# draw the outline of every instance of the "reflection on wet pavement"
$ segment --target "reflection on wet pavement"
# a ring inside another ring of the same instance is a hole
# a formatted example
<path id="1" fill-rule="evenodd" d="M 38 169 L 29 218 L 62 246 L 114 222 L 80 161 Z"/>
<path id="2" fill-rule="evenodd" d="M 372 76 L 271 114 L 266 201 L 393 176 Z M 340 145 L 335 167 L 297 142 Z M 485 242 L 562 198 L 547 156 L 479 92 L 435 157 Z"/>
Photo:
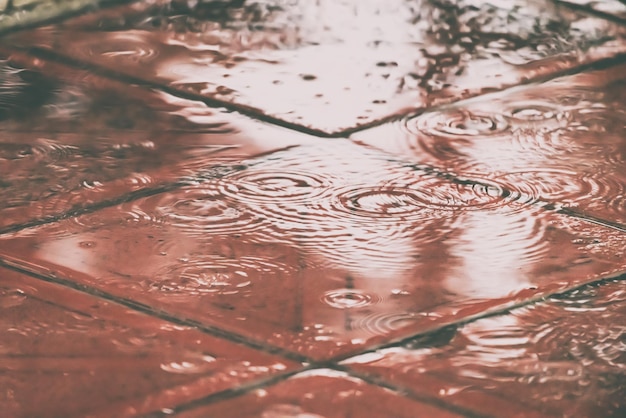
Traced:
<path id="1" fill-rule="evenodd" d="M 338 1 L 200 2 L 151 0 L 141 2 L 26 33 L 20 33 L 8 38 L 13 45 L 41 47 L 67 57 L 222 102 L 236 104 L 255 113 L 322 132 L 332 133 L 378 120 L 407 107 L 418 108 L 523 82 L 626 50 L 624 29 L 607 21 L 567 9 L 545 0 L 522 1 L 508 0 L 491 4 L 472 0 L 425 0 L 414 2 L 399 0 Z"/>
<path id="2" fill-rule="evenodd" d="M 202 333 L 195 330 L 134 312 L 116 304 L 90 297 L 74 290 L 38 280 L 2 268 L 0 275 L 1 340 L 0 345 L 0 378 L 2 415 L 7 417 L 82 416 L 87 413 L 91 416 L 130 416 L 176 405 L 248 381 L 293 369 L 298 364 L 279 358 L 270 356 Z"/>
<path id="3" fill-rule="evenodd" d="M 0 411 L 12 417 L 73 416 L 444 417 L 623 416 L 626 411 L 624 330 L 626 257 L 626 36 L 623 1 L 562 1 L 386 0 L 207 0 L 144 0 L 110 7 L 43 27 L 3 36 L 0 56 L 0 325 Z"/>
<path id="4" fill-rule="evenodd" d="M 94 204 L 132 192 L 144 193 L 170 187 L 209 166 L 227 165 L 242 158 L 290 146 L 307 140 L 307 136 L 291 133 L 208 107 L 201 103 L 181 99 L 162 93 L 125 85 L 62 66 L 49 64 L 43 65 L 14 53 L 10 61 L 0 62 L 0 69 L 8 74 L 7 89 L 1 96 L 6 102 L 0 102 L 0 204 L 4 216 L 0 220 L 0 228 L 31 221 L 36 218 L 50 218 L 71 210 L 79 211 Z"/>
<path id="5" fill-rule="evenodd" d="M 515 310 L 506 315 L 482 319 L 458 329 L 452 329 L 347 360 L 345 364 L 358 371 L 377 374 L 407 386 L 419 393 L 428 393 L 445 399 L 454 404 L 474 408 L 476 412 L 499 417 L 504 407 L 508 416 L 540 417 L 549 416 L 622 417 L 626 412 L 626 348 L 625 344 L 626 330 L 623 319 L 626 312 L 626 280 L 617 280 L 603 284 L 586 286 L 563 295 L 555 296 L 537 305 Z"/>
<path id="6" fill-rule="evenodd" d="M 348 374 L 326 369 L 318 369 L 299 374 L 280 384 L 255 391 L 244 397 L 182 411 L 175 415 L 184 418 L 198 418 L 210 416 L 228 416 L 235 411 L 241 416 L 269 418 L 273 417 L 332 418 L 374 416 L 391 416 L 400 418 L 420 416 L 436 418 L 455 418 L 461 415 L 407 399 L 382 388 L 370 385 L 359 379 L 351 377 Z"/>
<path id="7" fill-rule="evenodd" d="M 454 321 L 479 311 L 517 302 L 625 269 L 624 260 L 614 254 L 625 245 L 623 234 L 559 214 L 537 210 L 510 199 L 494 186 L 438 178 L 434 173 L 398 163 L 381 154 L 342 139 L 332 139 L 333 144 L 305 145 L 240 162 L 241 169 L 200 183 L 47 225 L 24 230 L 0 237 L 0 256 L 43 274 L 56 273 L 120 297 L 125 296 L 176 315 L 216 326 L 316 358 L 325 358 L 372 343 L 384 336 L 406 336 L 437 324 Z"/>
<path id="8" fill-rule="evenodd" d="M 620 224 L 626 229 L 626 144 L 624 137 L 626 114 L 626 66 L 620 65 L 607 70 L 580 74 L 483 97 L 414 116 L 405 117 L 393 123 L 353 135 L 355 141 L 377 147 L 415 162 L 440 167 L 460 177 L 473 177 L 480 181 L 491 182 L 521 201 L 545 203 Z"/>

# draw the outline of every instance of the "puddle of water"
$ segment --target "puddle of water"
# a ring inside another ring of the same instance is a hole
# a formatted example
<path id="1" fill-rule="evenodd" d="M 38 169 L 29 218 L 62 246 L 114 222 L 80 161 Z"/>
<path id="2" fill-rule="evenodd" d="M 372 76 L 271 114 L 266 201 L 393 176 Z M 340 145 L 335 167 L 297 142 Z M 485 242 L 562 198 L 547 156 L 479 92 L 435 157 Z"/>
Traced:
<path id="1" fill-rule="evenodd" d="M 626 114 L 624 66 L 618 66 L 607 70 L 566 77 L 542 84 L 516 88 L 510 91 L 468 101 L 415 116 L 406 117 L 396 122 L 352 135 L 355 141 L 377 147 L 417 162 L 431 164 L 461 176 L 475 177 L 479 181 L 493 182 L 510 194 L 510 198 L 527 202 L 538 201 L 568 208 L 606 220 L 626 224 L 626 207 L 624 200 L 626 177 L 626 144 L 623 133 Z"/>
<path id="2" fill-rule="evenodd" d="M 478 320 L 457 330 L 449 329 L 440 333 L 416 339 L 403 345 L 356 357 L 345 362 L 350 367 L 363 372 L 374 373 L 411 388 L 416 392 L 440 397 L 449 402 L 472 409 L 477 413 L 498 416 L 505 404 L 509 415 L 540 416 L 624 416 L 626 394 L 626 354 L 624 316 L 626 305 L 626 281 L 608 281 L 602 286 L 587 286 L 564 295 L 551 298 L 537 305 L 515 310 L 509 314 Z"/>
<path id="3" fill-rule="evenodd" d="M 3 389 L 0 401 L 4 415 L 13 416 L 76 416 L 97 411 L 94 416 L 129 416 L 169 407 L 248 381 L 296 367 L 293 363 L 206 335 L 190 328 L 178 327 L 153 317 L 149 317 L 70 289 L 30 278 L 4 269 L 0 281 L 0 305 L 3 314 L 0 320 L 0 384 Z"/>
<path id="4" fill-rule="evenodd" d="M 125 85 L 57 65 L 42 63 L 15 54 L 11 61 L 0 62 L 0 71 L 9 75 L 3 80 L 0 95 L 0 207 L 3 211 L 0 228 L 75 210 L 129 193 L 169 185 L 185 178 L 193 178 L 198 172 L 215 165 L 227 165 L 246 157 L 296 144 L 308 140 L 306 136 L 251 121 L 246 118 L 208 107 L 201 103 L 181 99 L 162 93 Z"/>
<path id="5" fill-rule="evenodd" d="M 401 0 L 257 2 L 185 2 L 156 0 L 112 9 L 34 31 L 15 34 L 7 38 L 7 43 L 24 47 L 35 45 L 119 72 L 231 104 L 255 113 L 326 132 L 336 132 L 375 121 L 407 108 L 418 108 L 512 85 L 625 50 L 624 29 L 609 22 L 543 1 L 508 0 L 495 5 L 471 0 L 453 1 L 423 0 L 412 4 Z"/>
<path id="6" fill-rule="evenodd" d="M 176 414 L 177 417 L 185 418 L 215 416 L 227 416 L 235 411 L 241 416 L 268 418 L 341 418 L 351 416 L 392 416 L 401 418 L 406 417 L 424 416 L 440 418 L 452 418 L 461 416 L 433 406 L 411 400 L 391 391 L 368 384 L 363 381 L 333 370 L 320 369 L 298 374 L 287 380 L 233 399 L 198 407 Z"/>
<path id="7" fill-rule="evenodd" d="M 316 358 L 327 358 L 394 336 L 407 335 L 433 325 L 456 320 L 493 307 L 514 302 L 625 269 L 620 255 L 625 241 L 620 233 L 561 215 L 529 208 L 494 185 L 450 178 L 431 169 L 402 164 L 379 152 L 343 139 L 331 139 L 240 161 L 239 168 L 213 179 L 44 226 L 26 229 L 0 238 L 0 256 L 26 268 L 46 274 L 56 274 L 144 304 Z"/>
<path id="8" fill-rule="evenodd" d="M 626 21 L 626 4 L 621 0 L 559 0 L 564 3 L 578 6 L 598 12 L 604 13 Z"/>

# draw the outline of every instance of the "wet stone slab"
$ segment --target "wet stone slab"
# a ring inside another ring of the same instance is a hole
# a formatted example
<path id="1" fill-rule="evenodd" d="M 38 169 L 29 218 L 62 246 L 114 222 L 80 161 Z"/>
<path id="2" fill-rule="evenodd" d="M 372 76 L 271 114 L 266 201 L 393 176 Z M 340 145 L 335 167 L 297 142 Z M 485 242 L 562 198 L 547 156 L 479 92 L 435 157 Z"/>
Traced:
<path id="1" fill-rule="evenodd" d="M 187 410 L 183 407 L 180 411 L 174 410 L 172 414 L 162 415 L 186 418 L 245 416 L 245 417 L 302 417 L 311 418 L 376 417 L 391 416 L 399 418 L 419 417 L 450 418 L 463 416 L 430 405 L 411 400 L 391 391 L 372 385 L 343 373 L 326 369 L 320 369 L 302 373 L 275 385 L 263 388 L 239 397 Z"/>
<path id="2" fill-rule="evenodd" d="M 23 223 L 60 216 L 69 211 L 77 211 L 134 193 L 160 189 L 194 177 L 198 172 L 215 165 L 227 165 L 242 158 L 300 143 L 309 139 L 304 135 L 252 121 L 245 117 L 208 107 L 202 103 L 180 99 L 163 93 L 100 78 L 83 71 L 75 70 L 4 51 L 6 59 L 0 61 L 0 75 L 2 82 L 0 95 L 0 231 Z"/>
<path id="3" fill-rule="evenodd" d="M 558 0 L 562 3 L 580 7 L 582 10 L 586 9 L 601 13 L 606 15 L 615 17 L 626 22 L 626 2 L 622 0 Z"/>
<path id="4" fill-rule="evenodd" d="M 48 225 L 30 228 L 0 237 L 0 259 L 45 275 L 61 277 L 186 318 L 315 359 L 326 359 L 459 320 L 625 270 L 623 251 L 626 237 L 623 233 L 518 202 L 491 183 L 456 181 L 426 167 L 403 164 L 379 152 L 342 139 L 330 139 L 240 162 L 239 170 L 173 191 L 140 199 Z"/>
<path id="5" fill-rule="evenodd" d="M 297 368 L 298 364 L 266 354 L 181 326 L 138 313 L 122 306 L 61 286 L 29 277 L 0 267 L 0 408 L 6 417 L 134 416 L 166 408 L 249 382 Z"/>
<path id="6" fill-rule="evenodd" d="M 344 364 L 358 371 L 381 376 L 393 382 L 410 388 L 415 392 L 439 397 L 444 401 L 471 409 L 477 413 L 496 416 L 524 417 L 623 417 L 626 413 L 626 291 L 626 281 L 622 279 L 598 285 L 589 285 L 564 295 L 551 297 L 543 303 L 515 310 L 508 314 L 479 320 L 458 329 L 451 328 L 393 347 L 349 359 Z"/>
<path id="7" fill-rule="evenodd" d="M 354 134 L 353 139 L 358 143 L 367 144 L 416 162 L 430 164 L 457 176 L 481 179 L 505 190 L 516 200 L 563 208 L 571 212 L 620 224 L 622 229 L 626 229 L 626 122 L 626 66 L 618 65 L 602 71 L 590 72 L 557 79 L 550 82 L 518 88 L 441 108 L 415 116 L 406 117 L 392 123 Z"/>
<path id="8" fill-rule="evenodd" d="M 497 2 L 432 0 L 409 2 L 403 0 L 281 1 L 258 2 L 229 1 L 196 2 L 152 0 L 110 10 L 6 38 L 5 43 L 23 47 L 37 46 L 74 59 L 237 107 L 253 114 L 327 133 L 333 133 L 368 124 L 409 108 L 416 109 L 513 85 L 568 69 L 580 64 L 626 51 L 625 29 L 613 23 L 557 5 L 548 0 L 510 0 Z"/>

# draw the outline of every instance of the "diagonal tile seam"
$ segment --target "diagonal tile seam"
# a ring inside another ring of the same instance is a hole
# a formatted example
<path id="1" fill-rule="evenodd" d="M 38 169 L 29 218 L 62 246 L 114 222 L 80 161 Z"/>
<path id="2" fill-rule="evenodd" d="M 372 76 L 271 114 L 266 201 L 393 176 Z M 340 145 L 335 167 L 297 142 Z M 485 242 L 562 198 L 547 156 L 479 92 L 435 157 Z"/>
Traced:
<path id="1" fill-rule="evenodd" d="M 0 36 L 10 33 L 18 31 L 37 28 L 44 25 L 58 23 L 64 20 L 104 8 L 135 2 L 140 0 L 76 0 L 70 1 L 66 0 L 62 2 L 54 1 L 54 7 L 50 6 L 48 1 L 41 2 L 27 9 L 9 10 L 9 13 L 4 13 L 0 18 Z"/>
<path id="2" fill-rule="evenodd" d="M 458 320 L 440 324 L 436 326 L 406 337 L 401 337 L 394 340 L 385 342 L 365 349 L 356 354 L 343 354 L 334 358 L 327 360 L 330 363 L 339 363 L 353 357 L 373 353 L 379 350 L 405 344 L 410 342 L 420 337 L 427 337 L 447 329 L 458 328 L 482 319 L 500 316 L 508 314 L 517 309 L 532 306 L 544 302 L 549 299 L 554 297 L 561 296 L 588 286 L 600 286 L 613 281 L 626 281 L 626 270 L 615 274 L 571 286 L 567 288 L 523 300 L 519 302 L 506 305 L 501 305 L 492 309 L 489 309 L 473 315 L 467 316 Z"/>
<path id="3" fill-rule="evenodd" d="M 308 371 L 319 369 L 330 369 L 345 373 L 352 377 L 359 379 L 370 385 L 391 391 L 401 396 L 470 418 L 493 418 L 487 415 L 479 414 L 472 410 L 447 403 L 438 398 L 426 395 L 421 395 L 401 386 L 395 385 L 377 377 L 364 373 L 359 373 L 338 364 L 330 362 L 320 362 L 307 365 L 300 369 L 262 379 L 242 385 L 230 388 L 187 402 L 178 405 L 165 411 L 155 411 L 142 415 L 142 418 L 149 418 L 166 417 L 172 414 L 177 414 L 210 404 L 242 396 L 256 390 L 266 388 L 284 381 L 298 374 Z"/>
<path id="4" fill-rule="evenodd" d="M 43 273 L 34 268 L 29 267 L 26 263 L 17 262 L 0 256 L 0 266 L 48 283 L 52 283 L 79 291 L 88 295 L 120 305 L 133 310 L 177 325 L 191 327 L 210 335 L 272 355 L 277 355 L 289 360 L 305 364 L 313 364 L 312 360 L 303 355 L 250 338 L 243 335 L 199 322 L 195 320 L 175 315 L 163 310 L 155 308 L 128 298 L 118 296 L 87 285 L 81 284 L 65 278 L 56 276 L 55 272 Z"/>
<path id="5" fill-rule="evenodd" d="M 440 325 L 429 330 L 417 333 L 409 337 L 405 337 L 393 342 L 389 342 L 354 353 L 340 356 L 328 360 L 308 363 L 301 369 L 282 374 L 219 392 L 181 404 L 166 412 L 156 411 L 142 416 L 146 418 L 166 417 L 173 413 L 179 413 L 212 403 L 229 399 L 281 382 L 297 374 L 311 370 L 325 368 L 346 373 L 369 384 L 392 391 L 407 398 L 437 407 L 470 418 L 494 418 L 489 415 L 482 414 L 470 409 L 451 404 L 439 398 L 419 393 L 405 386 L 397 384 L 377 375 L 359 372 L 339 363 L 349 358 L 374 352 L 378 350 L 403 344 L 420 337 L 431 335 L 446 329 L 455 329 L 481 319 L 508 314 L 515 309 L 536 304 L 555 296 L 562 295 L 587 286 L 600 286 L 610 281 L 619 280 L 626 281 L 626 271 L 614 277 L 607 277 L 568 288 L 564 290 L 528 300 L 508 307 L 482 313 L 454 322 Z"/>
<path id="6" fill-rule="evenodd" d="M 408 387 L 395 384 L 377 376 L 356 371 L 342 365 L 338 365 L 333 369 L 342 371 L 353 377 L 360 379 L 370 384 L 387 389 L 400 394 L 410 399 L 434 406 L 463 416 L 467 418 L 494 418 L 490 415 L 486 415 L 467 408 L 458 406 L 447 402 L 439 398 L 428 395 L 424 395 L 414 391 Z"/>
<path id="7" fill-rule="evenodd" d="M 626 19 L 614 15 L 609 13 L 598 10 L 592 8 L 587 5 L 583 5 L 570 2 L 566 0 L 552 0 L 556 4 L 567 8 L 590 15 L 622 25 L 626 24 Z"/>
<path id="8" fill-rule="evenodd" d="M 238 113 L 253 119 L 299 132 L 324 138 L 340 137 L 317 129 L 290 122 L 271 116 L 267 115 L 255 107 L 237 104 L 205 96 L 178 88 L 168 86 L 155 82 L 148 81 L 142 78 L 129 75 L 100 66 L 66 56 L 44 48 L 36 47 L 30 47 L 2 46 L 0 52 L 6 53 L 19 52 L 41 59 L 92 72 L 97 75 L 121 82 L 140 86 L 146 88 L 152 88 L 183 99 L 203 102 L 208 106 L 215 108 L 221 108 Z"/>
<path id="9" fill-rule="evenodd" d="M 154 411 L 140 416 L 143 418 L 150 418 L 165 417 L 194 409 L 208 404 L 235 398 L 258 389 L 261 389 L 284 381 L 300 373 L 318 368 L 311 365 L 295 370 L 286 372 L 261 379 L 241 385 L 236 386 L 198 398 L 194 400 L 180 404 L 172 408 L 169 408 L 167 412 L 163 411 Z"/>
<path id="10" fill-rule="evenodd" d="M 200 184 L 209 181 L 221 178 L 229 174 L 244 170 L 254 165 L 254 161 L 248 164 L 215 165 L 199 170 L 196 174 L 183 177 L 176 181 L 170 182 L 157 187 L 145 188 L 127 193 L 121 195 L 115 198 L 99 201 L 90 205 L 76 207 L 55 215 L 46 216 L 21 223 L 9 225 L 0 228 L 0 236 L 21 231 L 21 230 L 29 228 L 48 224 L 90 213 L 113 206 L 134 201 L 138 199 L 155 195 L 176 190 L 189 185 Z M 251 161 L 264 155 L 287 150 L 293 148 L 298 147 L 298 145 L 293 145 L 263 153 L 257 154 L 245 160 Z"/>
<path id="11" fill-rule="evenodd" d="M 537 83 L 541 83 L 565 76 L 573 75 L 586 71 L 593 71 L 603 69 L 626 62 L 626 53 L 619 53 L 611 57 L 601 58 L 591 62 L 578 64 L 570 68 L 562 69 L 548 74 L 524 78 L 516 84 L 497 88 L 485 88 L 483 92 L 479 92 L 458 100 L 453 99 L 447 100 L 432 106 L 409 108 L 358 126 L 333 132 L 329 132 L 304 125 L 284 120 L 267 114 L 253 106 L 235 103 L 204 96 L 200 94 L 130 75 L 65 55 L 46 48 L 33 46 L 27 47 L 12 46 L 1 46 L 0 52 L 6 53 L 18 52 L 46 60 L 92 72 L 97 75 L 118 81 L 133 84 L 147 88 L 152 88 L 180 98 L 202 102 L 211 107 L 224 109 L 244 115 L 253 119 L 307 134 L 323 138 L 347 138 L 351 135 L 407 116 L 414 116 L 455 103 L 460 103 L 486 95 L 505 91 L 522 86 Z"/>

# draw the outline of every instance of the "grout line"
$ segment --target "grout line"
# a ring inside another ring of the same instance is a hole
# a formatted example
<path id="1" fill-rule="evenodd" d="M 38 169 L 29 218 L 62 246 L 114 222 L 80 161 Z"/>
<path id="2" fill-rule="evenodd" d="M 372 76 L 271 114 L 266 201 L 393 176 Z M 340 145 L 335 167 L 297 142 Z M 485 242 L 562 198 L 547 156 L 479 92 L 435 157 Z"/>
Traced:
<path id="1" fill-rule="evenodd" d="M 288 360 L 302 363 L 311 364 L 311 360 L 301 354 L 254 340 L 234 332 L 227 331 L 217 327 L 204 324 L 196 320 L 177 316 L 125 297 L 120 297 L 93 287 L 55 276 L 53 272 L 48 275 L 40 273 L 16 262 L 12 262 L 0 257 L 0 265 L 13 271 L 28 275 L 36 279 L 70 288 L 92 296 L 124 306 L 138 312 L 178 325 L 192 327 L 207 334 L 219 337 L 271 355 L 278 355 Z"/>
<path id="2" fill-rule="evenodd" d="M 25 47 L 11 46 L 7 50 L 16 50 L 43 59 L 89 71 L 102 76 L 122 82 L 159 90 L 177 97 L 202 102 L 211 107 L 224 109 L 241 114 L 256 120 L 322 138 L 347 138 L 356 133 L 382 125 L 400 119 L 439 109 L 454 104 L 462 104 L 470 100 L 503 92 L 531 84 L 548 82 L 555 79 L 580 73 L 584 71 L 594 71 L 603 69 L 626 62 L 626 53 L 622 53 L 547 74 L 521 80 L 515 84 L 493 89 L 457 100 L 444 101 L 433 106 L 418 107 L 395 113 L 358 126 L 337 131 L 329 132 L 281 119 L 267 114 L 255 107 L 226 101 L 183 90 L 153 81 L 149 81 L 139 77 L 126 74 L 98 65 L 64 55 L 43 47 Z"/>
<path id="3" fill-rule="evenodd" d="M 587 71 L 596 71 L 605 69 L 622 64 L 626 63 L 626 52 L 622 52 L 610 57 L 602 58 L 591 62 L 579 64 L 569 68 L 538 76 L 520 81 L 516 84 L 494 89 L 459 99 L 447 101 L 443 101 L 432 106 L 409 109 L 405 112 L 393 114 L 357 127 L 349 128 L 339 132 L 331 134 L 331 137 L 343 137 L 348 138 L 354 134 L 398 120 L 415 117 L 428 112 L 432 112 L 453 105 L 462 105 L 469 101 L 475 100 L 485 96 L 488 97 L 495 94 L 499 94 L 525 86 L 535 84 L 545 83 L 560 78 L 575 75 Z"/>
<path id="4" fill-rule="evenodd" d="M 576 284 L 561 290 L 542 295 L 538 295 L 534 297 L 515 303 L 505 306 L 498 307 L 492 310 L 488 310 L 459 319 L 460 320 L 440 324 L 432 328 L 421 331 L 406 337 L 401 337 L 393 341 L 389 341 L 372 346 L 357 353 L 347 354 L 343 354 L 329 360 L 329 362 L 339 363 L 353 357 L 375 352 L 382 349 L 389 348 L 406 344 L 420 337 L 431 335 L 441 331 L 444 329 L 454 327 L 458 328 L 485 318 L 489 318 L 511 313 L 514 310 L 544 302 L 548 299 L 556 296 L 560 296 L 588 286 L 600 286 L 612 281 L 626 281 L 626 271 L 622 271 L 611 275 L 596 279 L 580 284 Z"/>
<path id="5" fill-rule="evenodd" d="M 277 384 L 286 380 L 297 374 L 313 369 L 313 366 L 306 366 L 297 370 L 271 376 L 267 378 L 260 380 L 233 387 L 193 400 L 177 405 L 166 412 L 160 411 L 156 411 L 142 415 L 143 418 L 152 418 L 165 417 L 187 411 L 210 404 L 244 395 L 258 389 Z"/>
<path id="6" fill-rule="evenodd" d="M 566 0 L 551 0 L 556 4 L 576 11 L 581 12 L 606 20 L 622 25 L 626 24 L 626 19 L 620 17 L 603 11 L 594 9 L 586 5 L 583 5 L 570 2 Z"/>
<path id="7" fill-rule="evenodd" d="M 324 131 L 284 120 L 267 114 L 255 107 L 221 100 L 185 90 L 126 74 L 98 65 L 76 59 L 42 47 L 22 47 L 12 46 L 6 50 L 16 50 L 39 58 L 89 71 L 97 75 L 125 83 L 138 85 L 144 87 L 151 88 L 188 100 L 200 101 L 213 108 L 221 108 L 244 115 L 253 119 L 299 132 L 324 138 L 333 138 L 338 136 Z"/>
<path id="8" fill-rule="evenodd" d="M 622 232 L 626 232 L 626 225 L 621 223 L 607 220 L 590 215 L 588 215 L 581 213 L 569 208 L 559 208 L 557 212 L 565 215 L 578 218 L 591 223 L 613 229 Z"/>
<path id="9" fill-rule="evenodd" d="M 362 380 L 369 384 L 396 392 L 408 398 L 458 414 L 468 418 L 492 418 L 492 416 L 478 413 L 472 410 L 449 403 L 439 398 L 427 395 L 422 395 L 405 386 L 399 386 L 377 376 L 359 372 L 347 367 L 339 365 L 334 369 L 347 373 L 351 376 Z"/>

